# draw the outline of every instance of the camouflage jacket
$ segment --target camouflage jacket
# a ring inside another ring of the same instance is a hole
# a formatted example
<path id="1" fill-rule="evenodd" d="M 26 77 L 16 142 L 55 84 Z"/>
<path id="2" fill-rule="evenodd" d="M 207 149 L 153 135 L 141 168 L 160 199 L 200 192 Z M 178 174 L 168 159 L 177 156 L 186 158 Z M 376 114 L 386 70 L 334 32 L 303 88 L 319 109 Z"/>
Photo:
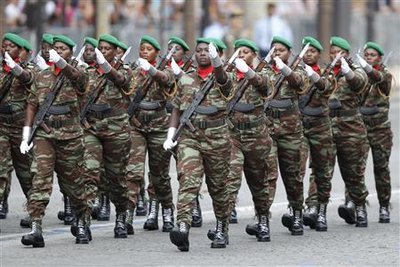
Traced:
<path id="1" fill-rule="evenodd" d="M 376 81 L 370 78 L 368 80 L 368 84 L 365 91 L 363 93 L 363 101 L 362 105 L 368 107 L 372 107 L 377 106 L 381 110 L 388 112 L 389 106 L 389 98 L 391 89 L 392 81 L 392 76 L 390 72 L 389 72 L 387 68 L 379 69 L 380 80 Z"/>

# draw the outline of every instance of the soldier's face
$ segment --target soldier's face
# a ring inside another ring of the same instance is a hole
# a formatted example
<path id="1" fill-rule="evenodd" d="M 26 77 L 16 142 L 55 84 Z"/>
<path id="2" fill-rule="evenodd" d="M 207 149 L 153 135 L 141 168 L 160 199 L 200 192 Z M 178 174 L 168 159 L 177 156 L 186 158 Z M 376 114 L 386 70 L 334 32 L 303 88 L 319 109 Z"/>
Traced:
<path id="1" fill-rule="evenodd" d="M 101 52 L 105 58 L 108 62 L 112 62 L 113 60 L 116 56 L 117 51 L 117 47 L 107 42 L 101 41 L 100 40 L 98 47 L 98 48 Z"/>
<path id="2" fill-rule="evenodd" d="M 374 49 L 370 48 L 368 48 L 364 50 L 364 58 L 368 63 L 369 64 L 373 66 L 379 64 L 381 62 L 382 58 L 380 54 Z"/>
<path id="3" fill-rule="evenodd" d="M 279 56 L 278 57 L 285 63 L 287 63 L 290 56 L 291 52 L 287 47 L 282 44 L 278 43 L 274 43 L 273 46 L 274 48 L 275 46 L 274 54 L 273 52 L 273 57 Z"/>
<path id="4" fill-rule="evenodd" d="M 338 53 L 341 53 L 342 57 L 347 58 L 349 54 L 347 51 L 339 47 L 332 45 L 330 48 L 329 53 L 330 59 L 332 62 Z M 341 65 L 341 61 L 339 59 L 336 64 L 336 66 L 340 66 Z"/>
<path id="5" fill-rule="evenodd" d="M 42 42 L 41 45 L 41 56 L 45 59 L 43 60 L 48 61 L 49 59 L 49 50 L 52 49 L 52 45 L 48 44 L 49 43 Z"/>
<path id="6" fill-rule="evenodd" d="M 256 56 L 256 54 L 249 48 L 245 46 L 243 46 L 238 48 L 239 52 L 238 57 L 242 59 L 246 62 L 247 65 L 251 66 L 253 63 L 253 61 Z"/>
<path id="7" fill-rule="evenodd" d="M 117 49 L 117 53 L 116 57 L 119 59 L 121 59 L 125 52 L 125 51 L 118 47 Z"/>
<path id="8" fill-rule="evenodd" d="M 95 62 L 96 60 L 95 48 L 94 46 L 90 44 L 86 44 L 85 46 L 85 50 L 83 56 L 84 62 L 88 64 L 91 64 Z"/>
<path id="9" fill-rule="evenodd" d="M 159 51 L 154 48 L 151 44 L 147 43 L 142 43 L 140 46 L 139 57 L 142 58 L 143 58 L 150 62 L 154 62 L 159 52 Z"/>
<path id="10" fill-rule="evenodd" d="M 3 59 L 6 51 L 10 56 L 14 60 L 19 57 L 20 54 L 23 49 L 18 46 L 12 42 L 8 40 L 3 40 L 2 45 L 2 53 Z"/>
<path id="11" fill-rule="evenodd" d="M 174 59 L 176 62 L 180 62 L 183 58 L 184 54 L 185 56 L 185 50 L 182 48 L 183 47 L 177 44 L 169 44 L 168 47 L 168 51 L 170 51 L 174 45 L 176 46 L 175 50 L 173 54 Z"/>
<path id="12" fill-rule="evenodd" d="M 308 65 L 313 65 L 317 64 L 320 57 L 320 52 L 315 48 L 311 46 L 310 46 L 305 54 L 303 58 L 304 63 Z"/>
<path id="13" fill-rule="evenodd" d="M 208 43 L 199 43 L 196 47 L 195 55 L 196 59 L 197 62 L 200 67 L 207 67 L 211 65 L 211 61 L 209 57 Z"/>
<path id="14" fill-rule="evenodd" d="M 67 45 L 61 42 L 55 42 L 53 46 L 53 49 L 64 59 L 68 62 L 72 56 L 72 49 Z"/>

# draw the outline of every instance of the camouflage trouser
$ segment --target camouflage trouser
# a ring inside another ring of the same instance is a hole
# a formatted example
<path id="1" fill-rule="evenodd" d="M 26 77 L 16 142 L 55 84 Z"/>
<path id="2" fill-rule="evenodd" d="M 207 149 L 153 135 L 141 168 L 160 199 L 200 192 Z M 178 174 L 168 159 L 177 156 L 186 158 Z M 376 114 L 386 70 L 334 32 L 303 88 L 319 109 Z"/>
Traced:
<path id="1" fill-rule="evenodd" d="M 131 146 L 130 137 L 130 128 L 127 119 L 120 120 L 114 119 L 100 121 L 92 125 L 93 129 L 87 130 L 84 135 L 85 153 L 84 158 L 85 164 L 85 175 L 86 189 L 88 197 L 89 206 L 92 207 L 95 199 L 98 193 L 98 187 L 100 182 L 102 173 L 106 181 L 103 181 L 103 185 L 109 185 L 107 189 L 110 194 L 110 199 L 116 208 L 116 212 L 122 212 L 126 211 L 128 203 L 128 190 L 125 176 L 129 150 Z"/>
<path id="2" fill-rule="evenodd" d="M 204 173 L 205 179 L 209 193 L 212 199 L 213 209 L 217 220 L 228 222 L 229 205 L 227 205 L 228 201 L 228 196 L 226 192 L 226 184 L 229 171 L 229 162 L 231 146 L 228 138 L 229 134 L 228 127 L 225 125 L 219 127 L 204 129 L 206 130 L 198 129 L 193 134 L 186 129 L 178 140 L 177 155 L 177 167 L 179 186 L 177 202 L 177 226 L 181 221 L 191 225 L 192 217 L 192 210 L 201 186 Z"/>
<path id="3" fill-rule="evenodd" d="M 260 124 L 259 126 L 245 130 L 232 129 L 230 133 L 230 139 L 232 147 L 230 159 L 230 169 L 226 189 L 229 198 L 230 210 L 234 207 L 241 184 L 243 170 L 245 177 L 253 198 L 254 205 L 258 215 L 268 215 L 269 208 L 268 187 L 268 181 L 265 175 L 266 167 L 265 157 L 269 151 L 272 141 L 269 135 L 265 124 Z"/>
<path id="4" fill-rule="evenodd" d="M 84 181 L 82 177 L 83 148 L 83 141 L 81 137 L 68 140 L 62 140 L 50 139 L 37 136 L 34 139 L 32 171 L 33 175 L 32 188 L 29 195 L 28 206 L 28 210 L 29 214 L 33 220 L 42 220 L 52 192 L 53 180 L 53 173 L 56 172 L 60 183 L 67 195 L 71 200 L 72 205 L 78 217 L 82 216 L 88 212 L 88 208 L 86 200 Z"/>
<path id="5" fill-rule="evenodd" d="M 31 154 L 21 154 L 19 148 L 22 136 L 22 126 L 12 126 L 0 122 L 0 193 L 0 201 L 7 199 L 10 191 L 11 181 L 11 175 L 13 168 L 14 168 L 23 192 L 28 199 L 28 193 L 32 186 L 32 175 L 30 170 L 32 159 Z"/>
<path id="6" fill-rule="evenodd" d="M 289 204 L 295 209 L 302 209 L 304 197 L 303 196 L 303 178 L 300 174 L 301 154 L 302 143 L 303 137 L 300 119 L 298 114 L 294 114 L 289 116 L 278 118 L 268 118 L 273 124 L 268 128 L 273 130 L 270 132 L 273 142 L 270 153 L 267 156 L 267 166 L 268 170 L 266 173 L 268 177 L 269 185 L 269 190 L 272 194 L 269 205 L 271 205 L 273 199 L 271 199 L 275 193 L 276 187 L 276 181 L 278 174 L 276 166 L 279 164 L 279 169 L 285 188 Z M 273 159 L 276 154 L 277 159 Z"/>
<path id="7" fill-rule="evenodd" d="M 169 117 L 165 116 L 154 120 L 147 124 L 144 124 L 139 131 L 136 127 L 132 127 L 131 134 L 132 149 L 130 150 L 129 161 L 126 175 L 129 191 L 129 207 L 134 209 L 140 189 L 144 182 L 146 151 L 148 154 L 148 160 L 149 170 L 148 174 L 150 190 L 148 190 L 149 198 L 159 200 L 163 208 L 169 208 L 173 207 L 171 183 L 170 184 L 171 179 L 169 175 L 169 169 L 171 156 L 170 152 L 164 150 L 163 144 L 167 136 L 167 128 Z"/>
<path id="8" fill-rule="evenodd" d="M 273 203 L 276 191 L 277 182 L 279 174 L 278 169 L 277 147 L 277 144 L 272 138 L 272 142 L 271 147 L 269 151 L 266 156 L 266 169 L 265 174 L 268 180 L 268 190 L 269 194 L 268 207 L 270 207 Z"/>
<path id="9" fill-rule="evenodd" d="M 375 182 L 378 198 L 380 206 L 388 206 L 390 201 L 391 195 L 391 186 L 389 164 L 389 160 L 391 153 L 391 149 L 393 145 L 393 135 L 389 119 L 382 123 L 375 125 L 371 123 L 371 119 L 368 119 L 367 116 L 364 116 L 364 120 L 367 130 L 367 136 L 371 150 L 372 154 L 374 170 Z M 372 118 L 379 121 L 382 118 Z"/>
<path id="10" fill-rule="evenodd" d="M 364 175 L 366 166 L 366 161 L 368 154 L 368 143 L 365 127 L 360 115 L 355 116 L 341 117 L 335 117 L 331 118 L 332 124 L 334 147 L 333 156 L 336 157 L 339 165 L 340 171 L 350 198 L 354 201 L 356 205 L 360 205 L 364 204 L 368 193 L 365 183 L 365 179 Z"/>
<path id="11" fill-rule="evenodd" d="M 309 194 L 305 202 L 307 206 L 316 205 L 319 203 L 326 204 L 328 203 L 330 197 L 331 187 L 331 181 L 333 173 L 334 159 L 332 155 L 333 153 L 333 139 L 330 119 L 327 117 L 312 117 L 306 116 L 303 118 L 304 136 L 304 143 L 302 156 L 301 173 L 303 178 L 305 173 L 308 154 L 310 154 L 310 167 L 312 170 L 312 179 L 310 178 Z"/>

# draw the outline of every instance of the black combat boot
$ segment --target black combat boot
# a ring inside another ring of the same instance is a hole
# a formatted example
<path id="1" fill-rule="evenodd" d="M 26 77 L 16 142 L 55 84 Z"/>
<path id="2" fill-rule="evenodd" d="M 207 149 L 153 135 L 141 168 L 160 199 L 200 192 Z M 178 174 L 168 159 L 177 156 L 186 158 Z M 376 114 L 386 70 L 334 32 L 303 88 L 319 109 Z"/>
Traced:
<path id="1" fill-rule="evenodd" d="M 234 207 L 231 212 L 230 214 L 229 223 L 232 224 L 236 224 L 238 223 L 237 212 L 235 208 L 236 207 Z"/>
<path id="2" fill-rule="evenodd" d="M 299 210 L 293 209 L 293 224 L 290 230 L 291 231 L 291 235 L 303 235 L 303 220 L 302 211 L 300 208 Z"/>
<path id="3" fill-rule="evenodd" d="M 251 236 L 257 236 L 258 234 L 259 229 L 258 228 L 258 223 L 254 223 L 252 224 L 247 224 L 246 228 L 245 229 L 246 233 Z"/>
<path id="4" fill-rule="evenodd" d="M 194 227 L 201 227 L 202 225 L 202 213 L 199 201 L 199 196 L 196 197 L 195 205 L 192 211 L 192 219 L 191 226 Z"/>
<path id="5" fill-rule="evenodd" d="M 292 228 L 293 224 L 293 211 L 292 207 L 289 206 L 289 213 L 285 213 L 282 217 L 281 220 L 282 224 L 290 230 Z"/>
<path id="6" fill-rule="evenodd" d="M 365 204 L 358 206 L 356 206 L 356 218 L 357 222 L 356 223 L 356 227 L 367 227 L 368 225 L 367 213 Z"/>
<path id="7" fill-rule="evenodd" d="M 133 209 L 129 209 L 126 211 L 127 223 L 126 222 L 127 230 L 127 234 L 130 235 L 134 235 L 133 221 L 134 217 L 134 211 Z"/>
<path id="8" fill-rule="evenodd" d="M 379 223 L 390 223 L 390 215 L 389 206 L 381 206 L 379 210 Z"/>
<path id="9" fill-rule="evenodd" d="M 97 217 L 101 207 L 101 201 L 99 196 L 96 196 L 94 200 L 94 202 L 92 208 L 91 215 L 93 219 L 97 219 Z"/>
<path id="10" fill-rule="evenodd" d="M 158 220 L 159 202 L 155 199 L 151 199 L 149 205 L 149 214 L 147 219 L 145 223 L 144 224 L 143 229 L 148 230 L 157 230 L 159 229 L 158 224 Z"/>
<path id="11" fill-rule="evenodd" d="M 89 239 L 89 234 L 88 227 L 86 224 L 85 220 L 82 218 L 81 218 L 77 220 L 76 233 L 76 244 L 88 244 L 91 239 L 91 236 Z M 72 225 L 71 227 L 71 233 L 72 231 Z"/>
<path id="12" fill-rule="evenodd" d="M 228 228 L 227 224 L 220 220 L 217 220 L 216 224 L 215 235 L 213 240 L 211 244 L 211 248 L 226 248 L 226 245 L 229 244 Z"/>
<path id="13" fill-rule="evenodd" d="M 58 218 L 63 221 L 64 221 L 64 225 L 72 225 L 76 218 L 72 209 L 71 203 L 69 197 L 68 198 L 65 194 L 64 197 L 64 211 L 59 211 L 58 214 Z"/>
<path id="14" fill-rule="evenodd" d="M 172 231 L 170 233 L 170 239 L 173 244 L 177 246 L 180 251 L 189 251 L 189 226 L 188 224 L 184 222 L 180 222 L 178 226 L 179 227 L 174 227 Z"/>
<path id="15" fill-rule="evenodd" d="M 90 216 L 88 215 L 87 214 L 86 219 L 82 219 L 83 222 L 81 222 L 82 225 L 83 223 L 84 229 L 86 232 L 86 236 L 89 241 L 92 241 L 92 237 L 90 227 Z M 70 229 L 71 233 L 74 237 L 78 237 L 79 229 L 78 229 L 80 221 L 79 223 L 79 221 L 77 218 L 72 225 Z M 86 238 L 82 236 L 82 232 L 81 231 L 81 235 L 83 239 Z M 78 243 L 78 238 L 77 238 L 76 242 Z M 81 243 L 84 244 L 86 243 Z"/>
<path id="16" fill-rule="evenodd" d="M 27 216 L 26 217 L 21 219 L 20 222 L 20 226 L 23 228 L 31 228 L 31 219 L 29 215 Z"/>
<path id="17" fill-rule="evenodd" d="M 144 189 L 142 190 L 141 188 L 140 192 L 137 197 L 136 212 L 136 216 L 146 216 L 147 214 L 147 210 L 145 202 L 144 193 Z"/>
<path id="18" fill-rule="evenodd" d="M 326 216 L 327 204 L 319 204 L 317 219 L 315 228 L 317 232 L 318 231 L 327 231 L 327 225 Z"/>
<path id="19" fill-rule="evenodd" d="M 163 224 L 162 231 L 165 232 L 170 232 L 174 227 L 174 216 L 173 211 L 174 211 L 173 207 L 169 208 L 163 208 L 162 211 Z"/>
<path id="20" fill-rule="evenodd" d="M 344 203 L 346 204 L 341 204 L 338 209 L 339 216 L 345 220 L 347 224 L 354 224 L 356 223 L 355 210 L 355 204 L 352 200 L 348 200 Z"/>
<path id="21" fill-rule="evenodd" d="M 318 214 L 318 210 L 317 206 L 313 205 L 312 206 L 308 206 L 303 215 L 303 219 L 304 223 L 305 226 L 309 226 L 311 229 L 315 229 L 316 227 L 317 218 Z"/>
<path id="22" fill-rule="evenodd" d="M 7 199 L 5 199 L 0 202 L 0 219 L 6 219 L 8 211 L 8 203 Z"/>
<path id="23" fill-rule="evenodd" d="M 121 212 L 116 214 L 116 219 L 114 231 L 114 237 L 117 238 L 127 238 L 128 232 L 127 234 L 126 219 L 126 212 Z"/>
<path id="24" fill-rule="evenodd" d="M 42 234 L 42 228 L 41 221 L 32 221 L 31 226 L 31 232 L 26 235 L 23 236 L 21 240 L 22 244 L 29 246 L 31 245 L 34 247 L 44 247 L 45 245 L 44 240 Z"/>
<path id="25" fill-rule="evenodd" d="M 258 242 L 269 242 L 270 240 L 270 239 L 269 220 L 267 215 L 263 215 L 259 216 L 258 228 L 257 239 Z"/>
<path id="26" fill-rule="evenodd" d="M 108 196 L 104 194 L 104 195 L 101 196 L 101 206 L 97 216 L 97 220 L 100 221 L 109 221 L 110 219 L 110 201 L 109 196 Z"/>

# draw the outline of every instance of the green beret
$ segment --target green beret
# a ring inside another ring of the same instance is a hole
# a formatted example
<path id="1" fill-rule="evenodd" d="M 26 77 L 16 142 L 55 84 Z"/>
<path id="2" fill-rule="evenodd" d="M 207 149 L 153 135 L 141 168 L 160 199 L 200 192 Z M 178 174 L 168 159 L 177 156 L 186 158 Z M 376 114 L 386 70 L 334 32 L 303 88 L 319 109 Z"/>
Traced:
<path id="1" fill-rule="evenodd" d="M 160 45 L 156 39 L 148 35 L 144 35 L 144 37 L 143 35 L 140 41 L 140 44 L 144 43 L 148 43 L 153 46 L 156 50 L 161 50 L 161 46 Z"/>
<path id="2" fill-rule="evenodd" d="M 292 47 L 292 45 L 290 41 L 280 36 L 274 36 L 272 40 L 271 45 L 275 43 L 279 43 L 284 45 L 285 46 L 290 50 Z"/>
<path id="3" fill-rule="evenodd" d="M 118 47 L 119 43 L 119 40 L 115 37 L 109 34 L 105 34 L 99 37 L 99 42 L 102 41 L 106 42 L 115 46 Z"/>
<path id="4" fill-rule="evenodd" d="M 368 48 L 371 48 L 375 50 L 382 56 L 384 55 L 384 51 L 381 46 L 380 47 L 377 43 L 371 42 L 367 42 L 364 47 L 364 50 Z"/>
<path id="5" fill-rule="evenodd" d="M 259 49 L 255 43 L 255 42 L 252 41 L 247 39 L 239 39 L 234 42 L 234 48 L 236 49 L 240 47 L 245 46 L 249 48 L 255 52 L 258 52 L 259 50 Z"/>
<path id="6" fill-rule="evenodd" d="M 47 43 L 51 45 L 53 45 L 53 37 L 54 37 L 53 35 L 48 33 L 44 33 L 42 36 L 42 42 Z"/>
<path id="7" fill-rule="evenodd" d="M 28 51 L 30 52 L 34 49 L 33 48 L 29 41 L 25 39 L 23 39 L 24 43 L 23 48 Z"/>
<path id="8" fill-rule="evenodd" d="M 129 48 L 124 42 L 120 41 L 119 40 L 119 45 L 118 46 L 120 49 L 125 51 Z"/>
<path id="9" fill-rule="evenodd" d="M 306 36 L 305 38 L 304 36 L 302 43 L 303 47 L 308 43 L 320 52 L 324 49 L 323 48 L 319 41 L 316 39 L 312 37 L 308 36 Z"/>
<path id="10" fill-rule="evenodd" d="M 209 44 L 210 42 L 209 38 L 201 37 L 199 38 L 197 38 L 196 41 L 197 44 L 202 43 L 204 43 Z"/>
<path id="11" fill-rule="evenodd" d="M 98 40 L 94 38 L 90 37 L 85 37 L 84 40 L 84 44 L 89 44 L 93 46 L 94 48 L 98 47 Z"/>
<path id="12" fill-rule="evenodd" d="M 176 37 L 172 37 L 170 38 L 168 43 L 172 43 L 180 45 L 185 51 L 189 51 L 190 49 L 186 42 L 180 38 Z"/>
<path id="13" fill-rule="evenodd" d="M 227 48 L 227 47 L 223 41 L 217 38 L 213 38 L 209 37 L 211 38 L 207 38 L 216 45 L 220 52 L 221 51 L 222 51 Z"/>
<path id="14" fill-rule="evenodd" d="M 11 33 L 7 33 L 3 35 L 3 40 L 8 40 L 15 44 L 16 45 L 22 48 L 24 48 L 25 40 L 26 39 L 24 39 L 18 35 Z"/>
<path id="15" fill-rule="evenodd" d="M 351 48 L 351 47 L 348 41 L 340 37 L 334 36 L 330 38 L 330 45 L 339 47 L 347 51 L 348 52 L 350 52 Z"/>
<path id="16" fill-rule="evenodd" d="M 53 43 L 57 42 L 61 42 L 69 46 L 71 49 L 76 46 L 75 42 L 71 39 L 68 37 L 64 35 L 55 35 L 53 38 Z"/>

